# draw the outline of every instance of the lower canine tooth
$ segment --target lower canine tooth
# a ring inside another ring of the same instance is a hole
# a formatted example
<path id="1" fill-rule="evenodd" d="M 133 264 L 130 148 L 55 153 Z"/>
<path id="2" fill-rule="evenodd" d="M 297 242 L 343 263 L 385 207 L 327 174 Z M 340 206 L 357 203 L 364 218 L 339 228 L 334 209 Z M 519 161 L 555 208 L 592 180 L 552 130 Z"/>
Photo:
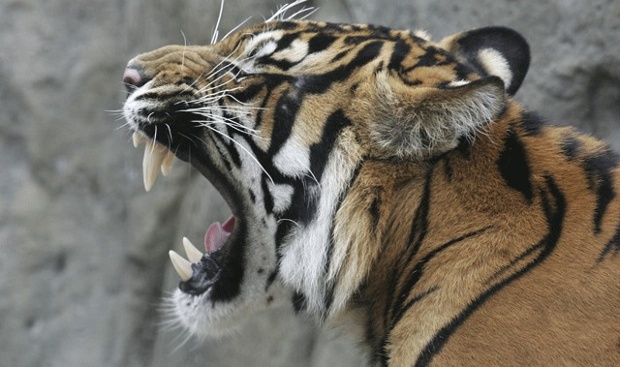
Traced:
<path id="1" fill-rule="evenodd" d="M 184 237 L 183 238 L 183 245 L 187 256 L 190 262 L 199 262 L 202 258 L 203 254 L 192 244 L 188 238 Z"/>
<path id="2" fill-rule="evenodd" d="M 172 264 L 174 268 L 181 278 L 183 282 L 191 279 L 193 271 L 192 272 L 191 263 L 175 252 L 171 250 L 169 254 Z"/>

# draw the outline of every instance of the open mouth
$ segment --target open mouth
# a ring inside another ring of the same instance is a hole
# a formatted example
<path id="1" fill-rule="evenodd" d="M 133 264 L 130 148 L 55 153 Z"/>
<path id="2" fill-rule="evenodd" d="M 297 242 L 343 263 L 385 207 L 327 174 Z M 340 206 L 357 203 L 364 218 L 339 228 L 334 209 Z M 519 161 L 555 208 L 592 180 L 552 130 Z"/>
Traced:
<path id="1" fill-rule="evenodd" d="M 234 270 L 240 266 L 239 252 L 233 248 L 242 240 L 242 221 L 236 212 L 237 206 L 230 184 L 221 179 L 212 177 L 215 173 L 208 170 L 196 159 L 192 159 L 192 164 L 206 177 L 211 181 L 230 206 L 234 214 L 223 222 L 212 223 L 206 230 L 203 243 L 204 253 L 191 243 L 189 239 L 183 237 L 183 245 L 186 258 L 171 250 L 169 253 L 172 264 L 181 279 L 179 290 L 191 295 L 200 295 L 211 289 L 218 294 L 218 298 L 226 298 L 239 285 L 239 272 Z M 143 171 L 144 186 L 147 192 L 152 188 L 160 172 L 165 176 L 169 174 L 176 155 L 162 144 L 155 141 L 142 132 L 134 132 L 132 137 L 134 148 L 144 143 L 145 147 L 143 162 Z M 180 153 L 179 158 L 186 160 L 184 154 Z"/>

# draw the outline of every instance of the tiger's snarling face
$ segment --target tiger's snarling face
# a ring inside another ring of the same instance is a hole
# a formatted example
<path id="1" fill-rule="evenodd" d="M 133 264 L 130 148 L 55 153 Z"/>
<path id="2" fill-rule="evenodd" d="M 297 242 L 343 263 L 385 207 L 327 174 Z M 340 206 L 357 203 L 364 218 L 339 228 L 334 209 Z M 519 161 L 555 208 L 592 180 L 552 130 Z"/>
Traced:
<path id="1" fill-rule="evenodd" d="M 517 34 L 504 28 L 489 28 L 457 35 L 436 44 L 429 41 L 425 34 L 373 26 L 302 21 L 285 21 L 260 24 L 238 32 L 211 46 L 167 46 L 131 59 L 123 76 L 129 93 L 123 112 L 134 135 L 134 144 L 146 142 L 143 170 L 146 190 L 151 188 L 160 168 L 166 174 L 174 157 L 190 163 L 220 191 L 234 215 L 223 223 L 214 223 L 206 230 L 204 255 L 185 240 L 188 261 L 173 252 L 171 258 L 182 279 L 174 298 L 177 317 L 190 331 L 206 334 L 223 333 L 254 312 L 273 303 L 293 302 L 323 319 L 343 309 L 364 280 L 370 266 L 381 254 L 379 248 L 363 248 L 351 220 L 370 225 L 366 216 L 339 219 L 336 214 L 353 210 L 346 205 L 347 193 L 365 162 L 399 160 L 423 162 L 449 151 L 471 139 L 505 107 L 505 87 L 510 94 L 519 87 L 525 72 L 516 72 L 528 59 L 506 59 L 499 48 L 507 40 L 505 47 L 527 47 Z"/>

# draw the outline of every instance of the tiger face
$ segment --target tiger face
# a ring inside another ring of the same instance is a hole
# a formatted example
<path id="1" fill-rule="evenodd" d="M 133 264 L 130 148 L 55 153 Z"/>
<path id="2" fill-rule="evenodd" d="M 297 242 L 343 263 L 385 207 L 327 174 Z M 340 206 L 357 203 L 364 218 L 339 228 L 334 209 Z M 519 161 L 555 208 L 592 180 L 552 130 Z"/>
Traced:
<path id="1" fill-rule="evenodd" d="M 188 260 L 173 252 L 170 257 L 182 280 L 173 297 L 176 317 L 192 332 L 211 335 L 225 333 L 264 307 L 291 302 L 323 320 L 339 314 L 359 291 L 375 261 L 381 257 L 381 247 L 364 245 L 372 235 L 355 229 L 372 225 L 372 216 L 356 215 L 346 199 L 353 184 L 365 179 L 362 168 L 376 162 L 412 162 L 423 165 L 473 140 L 505 108 L 507 95 L 515 92 L 523 80 L 529 59 L 526 42 L 515 32 L 502 28 L 488 28 L 456 35 L 433 44 L 425 34 L 368 25 L 296 21 L 266 22 L 238 32 L 211 46 L 168 46 L 137 56 L 129 62 L 124 77 L 129 93 L 123 110 L 136 144 L 146 142 L 143 170 L 146 190 L 151 189 L 160 168 L 166 174 L 174 157 L 190 163 L 220 191 L 234 215 L 223 223 L 214 223 L 205 231 L 204 254 L 185 241 Z M 361 205 L 373 209 L 373 201 Z"/>

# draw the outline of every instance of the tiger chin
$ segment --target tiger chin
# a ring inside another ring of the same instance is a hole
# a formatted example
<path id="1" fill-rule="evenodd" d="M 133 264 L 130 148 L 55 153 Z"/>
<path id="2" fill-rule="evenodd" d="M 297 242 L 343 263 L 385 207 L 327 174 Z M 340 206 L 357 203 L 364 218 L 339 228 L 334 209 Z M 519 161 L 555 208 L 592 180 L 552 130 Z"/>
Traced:
<path id="1" fill-rule="evenodd" d="M 233 216 L 206 229 L 203 252 L 184 239 L 185 257 L 171 251 L 171 259 L 182 280 L 173 297 L 177 319 L 194 334 L 213 335 L 225 334 L 266 308 L 283 305 L 307 312 L 320 322 L 342 324 L 358 340 L 372 366 L 620 365 L 620 212 L 618 156 L 606 145 L 569 127 L 551 126 L 513 99 L 529 68 L 529 47 L 521 35 L 507 28 L 490 27 L 459 33 L 434 43 L 425 33 L 363 24 L 341 24 L 282 19 L 245 28 L 210 46 L 167 46 L 131 59 L 123 76 L 129 94 L 123 110 L 136 144 L 145 143 L 144 170 L 145 187 L 150 190 L 160 169 L 166 174 L 175 158 L 188 162 L 216 187 L 230 207 Z"/>

